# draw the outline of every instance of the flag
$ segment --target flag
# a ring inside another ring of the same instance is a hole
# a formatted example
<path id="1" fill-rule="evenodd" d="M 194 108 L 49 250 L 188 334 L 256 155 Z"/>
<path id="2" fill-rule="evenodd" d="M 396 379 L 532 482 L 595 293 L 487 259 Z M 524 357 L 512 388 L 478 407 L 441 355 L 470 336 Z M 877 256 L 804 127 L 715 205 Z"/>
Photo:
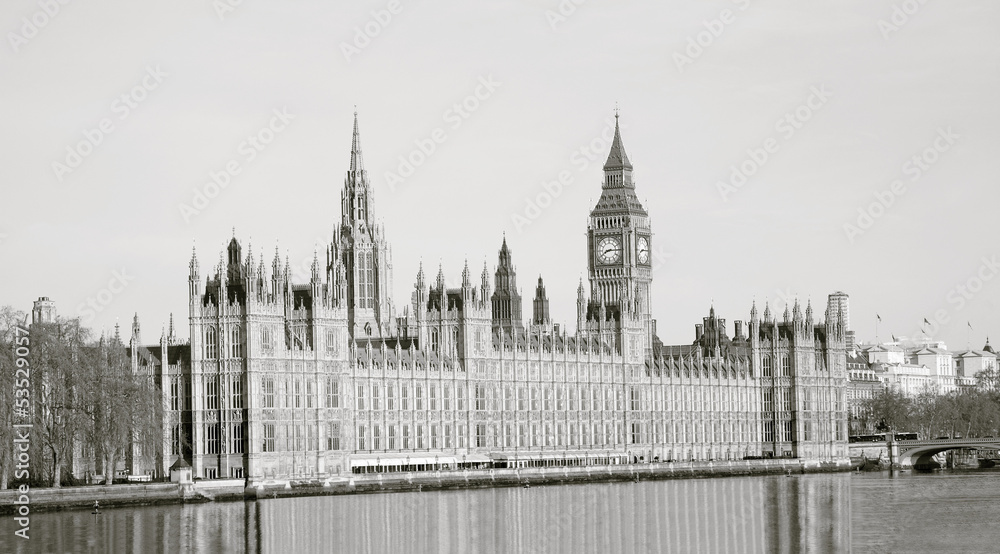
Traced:
<path id="1" fill-rule="evenodd" d="M 898 342 L 898 339 L 894 336 L 896 335 L 891 335 L 893 342 Z"/>
<path id="2" fill-rule="evenodd" d="M 877 319 L 880 323 L 881 322 L 881 318 L 879 314 L 876 314 Z"/>
<path id="3" fill-rule="evenodd" d="M 924 324 L 929 325 L 931 325 L 929 321 L 925 318 L 923 320 Z"/>
<path id="4" fill-rule="evenodd" d="M 967 322 L 967 324 L 969 328 L 969 329 L 973 329 L 972 325 L 971 327 L 971 322 Z"/>

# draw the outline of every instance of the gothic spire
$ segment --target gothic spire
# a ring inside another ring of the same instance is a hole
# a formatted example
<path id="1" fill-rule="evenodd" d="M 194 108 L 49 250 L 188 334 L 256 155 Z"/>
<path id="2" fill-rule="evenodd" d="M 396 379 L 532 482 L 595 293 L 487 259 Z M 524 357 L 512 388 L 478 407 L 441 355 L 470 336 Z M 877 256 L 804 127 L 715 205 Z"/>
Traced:
<path id="1" fill-rule="evenodd" d="M 359 136 L 358 117 L 357 110 L 355 106 L 352 142 L 350 166 L 350 171 L 352 172 L 364 170 Z"/>
<path id="2" fill-rule="evenodd" d="M 613 142 L 606 162 L 604 166 L 605 171 L 617 170 L 620 171 L 624 169 L 631 171 L 633 168 L 624 149 L 620 133 L 619 120 L 619 114 L 615 113 L 615 132 Z"/>

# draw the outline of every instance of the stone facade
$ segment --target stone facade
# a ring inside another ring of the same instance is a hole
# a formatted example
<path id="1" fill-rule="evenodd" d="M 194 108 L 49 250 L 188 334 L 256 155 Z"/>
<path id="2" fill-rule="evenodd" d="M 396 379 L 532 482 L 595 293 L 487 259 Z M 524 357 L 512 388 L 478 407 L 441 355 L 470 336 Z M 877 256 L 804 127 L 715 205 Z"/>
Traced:
<path id="1" fill-rule="evenodd" d="M 362 161 L 356 117 L 351 159 L 342 195 L 342 221 L 323 257 L 315 256 L 309 283 L 292 284 L 290 266 L 275 253 L 269 267 L 234 237 L 204 279 L 196 255 L 191 255 L 189 283 L 190 342 L 186 345 L 161 344 L 162 353 L 186 347 L 187 361 L 167 355 L 162 378 L 166 409 L 164 471 L 180 456 L 190 459 L 195 478 L 243 477 L 258 482 L 271 479 L 322 478 L 351 472 L 452 467 L 572 465 L 634 461 L 784 457 L 826 460 L 847 459 L 845 314 L 828 309 L 823 322 L 813 322 L 812 308 L 787 310 L 782 321 L 751 308 L 749 322 L 736 322 L 732 339 L 714 309 L 697 327 L 693 344 L 665 347 L 656 336 L 652 314 L 651 221 L 635 193 L 632 170 L 617 127 L 600 196 L 587 229 L 590 294 L 579 283 L 575 333 L 549 321 L 547 299 L 540 277 L 530 322 L 524 327 L 511 253 L 504 239 L 492 290 L 487 266 L 475 286 L 467 263 L 458 288 L 447 288 L 442 267 L 433 283 L 419 270 L 408 309 L 399 317 L 389 297 L 392 281 L 391 250 L 374 216 L 373 194 Z"/>

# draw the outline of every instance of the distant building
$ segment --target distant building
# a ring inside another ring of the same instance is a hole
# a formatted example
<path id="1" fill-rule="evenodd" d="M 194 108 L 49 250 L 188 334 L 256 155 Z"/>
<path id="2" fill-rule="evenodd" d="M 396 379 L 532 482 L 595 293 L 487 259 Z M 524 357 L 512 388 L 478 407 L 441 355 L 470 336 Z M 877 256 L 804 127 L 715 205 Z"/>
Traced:
<path id="1" fill-rule="evenodd" d="M 855 339 L 855 334 L 850 323 L 850 310 L 849 295 L 842 291 L 838 291 L 829 295 L 827 309 L 828 313 L 842 313 L 844 322 L 846 327 L 847 347 L 848 352 L 855 352 L 856 348 Z"/>
<path id="2" fill-rule="evenodd" d="M 997 368 L 997 355 L 987 340 L 982 350 L 969 350 L 962 352 L 957 352 L 953 354 L 956 380 L 957 385 L 961 387 L 968 387 L 977 385 L 977 378 L 980 373 L 986 371 L 994 372 Z"/>
<path id="3" fill-rule="evenodd" d="M 847 397 L 850 416 L 857 419 L 863 415 L 863 406 L 864 402 L 873 398 L 887 386 L 882 377 L 884 370 L 881 364 L 872 364 L 861 354 L 849 354 L 846 361 L 849 379 Z M 856 434 L 861 431 L 866 432 L 870 430 L 862 430 L 852 429 L 852 433 Z"/>
<path id="4" fill-rule="evenodd" d="M 925 392 L 945 394 L 976 385 L 976 374 L 986 369 L 997 367 L 997 357 L 988 343 L 981 351 L 971 350 L 954 352 L 949 350 L 944 342 L 926 339 L 907 347 L 892 343 L 874 345 L 864 349 L 864 354 L 871 365 L 879 369 L 880 377 L 884 383 L 908 395 L 915 395 Z"/>

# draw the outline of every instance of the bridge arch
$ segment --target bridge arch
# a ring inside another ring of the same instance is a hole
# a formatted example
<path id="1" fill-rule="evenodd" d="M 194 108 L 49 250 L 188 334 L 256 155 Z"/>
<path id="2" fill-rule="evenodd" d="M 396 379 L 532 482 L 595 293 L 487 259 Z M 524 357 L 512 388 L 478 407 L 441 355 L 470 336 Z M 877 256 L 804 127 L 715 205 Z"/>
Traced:
<path id="1" fill-rule="evenodd" d="M 948 439 L 934 440 L 900 441 L 892 443 L 894 465 L 901 468 L 910 468 L 930 462 L 932 457 L 939 453 L 956 449 L 1000 449 L 1000 439 L 994 438 L 988 438 L 982 439 L 974 438 L 972 439 Z"/>

